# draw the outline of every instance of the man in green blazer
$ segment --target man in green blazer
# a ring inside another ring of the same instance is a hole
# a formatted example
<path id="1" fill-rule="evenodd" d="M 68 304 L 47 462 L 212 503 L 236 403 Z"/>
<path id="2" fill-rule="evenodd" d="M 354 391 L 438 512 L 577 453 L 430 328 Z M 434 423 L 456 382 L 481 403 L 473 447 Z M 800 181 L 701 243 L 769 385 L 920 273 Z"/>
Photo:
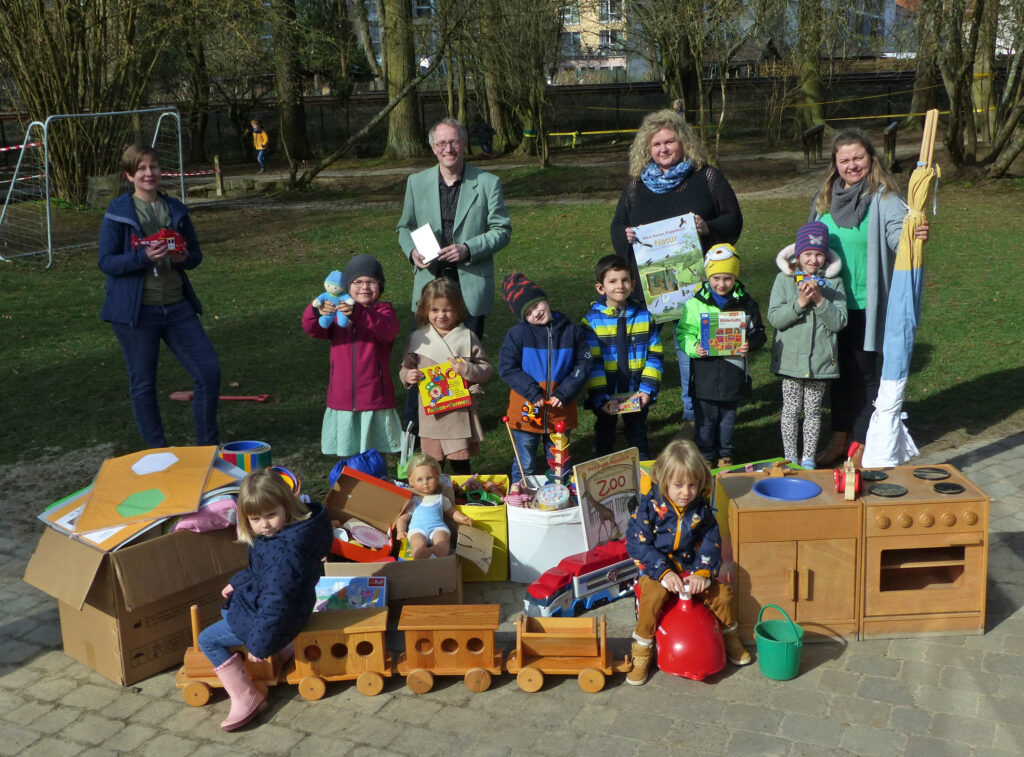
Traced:
<path id="1" fill-rule="evenodd" d="M 439 165 L 410 176 L 407 183 L 403 212 L 397 226 L 400 244 L 405 255 L 416 268 L 411 309 L 416 309 L 422 288 L 429 281 L 440 276 L 451 278 L 459 284 L 470 315 L 464 324 L 482 339 L 485 315 L 492 309 L 494 297 L 494 276 L 493 255 L 508 244 L 511 232 L 510 218 L 504 204 L 501 183 L 497 177 L 464 162 L 469 136 L 464 126 L 455 118 L 445 118 L 434 125 L 429 134 L 429 141 Z M 423 262 L 410 233 L 428 223 L 441 248 L 439 256 L 428 263 Z"/>

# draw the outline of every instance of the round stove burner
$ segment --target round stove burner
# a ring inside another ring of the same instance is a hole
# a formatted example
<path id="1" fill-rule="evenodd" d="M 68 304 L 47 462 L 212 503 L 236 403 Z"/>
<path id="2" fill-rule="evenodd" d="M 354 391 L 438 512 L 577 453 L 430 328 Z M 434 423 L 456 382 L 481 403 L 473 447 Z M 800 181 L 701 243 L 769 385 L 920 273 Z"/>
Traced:
<path id="1" fill-rule="evenodd" d="M 964 494 L 965 487 L 959 484 L 946 482 L 947 483 L 940 483 L 934 484 L 933 489 L 935 492 L 946 495 Z"/>
<path id="2" fill-rule="evenodd" d="M 932 467 L 920 467 L 913 470 L 913 475 L 918 479 L 937 481 L 949 478 L 951 474 L 944 469 Z"/>
<path id="3" fill-rule="evenodd" d="M 869 493 L 877 496 L 886 497 L 900 497 L 906 495 L 908 491 L 905 487 L 897 484 L 887 484 L 883 483 L 874 485 L 870 488 Z"/>
<path id="4" fill-rule="evenodd" d="M 864 481 L 882 481 L 887 479 L 889 475 L 885 472 L 880 470 L 872 470 L 866 469 L 861 471 L 861 476 Z"/>

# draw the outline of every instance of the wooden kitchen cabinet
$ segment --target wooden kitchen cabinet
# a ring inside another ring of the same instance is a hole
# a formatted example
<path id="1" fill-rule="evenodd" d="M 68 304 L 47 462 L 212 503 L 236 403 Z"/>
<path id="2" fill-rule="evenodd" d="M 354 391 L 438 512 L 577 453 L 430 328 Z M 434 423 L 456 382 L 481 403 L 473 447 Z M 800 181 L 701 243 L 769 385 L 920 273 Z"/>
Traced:
<path id="1" fill-rule="evenodd" d="M 830 471 L 801 473 L 801 478 L 813 480 L 822 486 L 822 494 L 811 500 L 784 502 L 764 499 L 751 492 L 751 487 L 763 474 L 734 473 L 721 475 L 716 500 L 717 507 L 727 509 L 728 532 L 736 567 L 735 580 L 741 638 L 750 641 L 761 606 L 774 603 L 785 609 L 792 619 L 803 627 L 809 641 L 817 637 L 857 637 L 860 565 L 858 559 L 862 520 L 859 503 L 846 501 L 824 487 L 831 482 Z M 765 617 L 778 618 L 779 614 L 770 608 Z"/>

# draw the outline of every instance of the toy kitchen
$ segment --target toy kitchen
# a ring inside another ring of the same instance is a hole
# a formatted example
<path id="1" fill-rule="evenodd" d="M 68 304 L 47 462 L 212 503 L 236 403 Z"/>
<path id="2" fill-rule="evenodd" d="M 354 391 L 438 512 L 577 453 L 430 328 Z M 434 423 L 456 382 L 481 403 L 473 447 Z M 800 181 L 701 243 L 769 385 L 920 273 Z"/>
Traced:
<path id="1" fill-rule="evenodd" d="M 731 548 L 741 636 L 749 642 L 762 605 L 777 604 L 805 629 L 807 640 L 893 638 L 925 635 L 984 634 L 988 548 L 989 497 L 950 464 L 932 466 L 904 466 L 883 470 L 846 471 L 857 478 L 847 487 L 843 470 L 796 470 L 777 465 L 770 471 L 727 471 L 717 478 L 715 500 L 726 550 Z"/>

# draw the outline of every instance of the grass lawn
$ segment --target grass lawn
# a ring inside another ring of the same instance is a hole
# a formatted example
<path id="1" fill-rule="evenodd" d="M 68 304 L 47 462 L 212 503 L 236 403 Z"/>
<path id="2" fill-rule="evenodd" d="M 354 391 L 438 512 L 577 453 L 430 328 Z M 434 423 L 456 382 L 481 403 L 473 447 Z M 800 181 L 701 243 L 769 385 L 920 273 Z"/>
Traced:
<path id="1" fill-rule="evenodd" d="M 396 210 L 345 212 L 306 209 L 230 208 L 207 205 L 193 212 L 206 259 L 190 277 L 206 309 L 203 320 L 222 362 L 224 394 L 271 394 L 268 403 L 223 402 L 220 409 L 221 441 L 260 439 L 273 445 L 275 462 L 295 469 L 312 495 L 321 494 L 334 461 L 320 454 L 319 439 L 328 371 L 327 344 L 305 336 L 298 321 L 303 307 L 322 290 L 324 276 L 359 252 L 378 255 L 388 276 L 384 298 L 393 302 L 403 319 L 402 343 L 410 330 L 411 271 L 400 254 L 394 229 Z M 1020 339 L 1024 266 L 1017 251 L 1024 234 L 1024 187 L 1011 183 L 981 189 L 951 184 L 940 188 L 939 212 L 926 253 L 927 284 L 912 374 L 907 391 L 908 424 L 919 444 L 947 438 L 951 444 L 993 428 L 1021 430 L 1024 367 Z M 0 342 L 3 346 L 0 463 L 9 464 L 112 442 L 118 455 L 141 446 L 130 409 L 125 365 L 110 326 L 97 319 L 105 284 L 91 251 L 60 254 L 48 272 L 39 261 L 25 260 L 0 268 Z M 610 250 L 608 231 L 614 201 L 513 206 L 513 242 L 497 256 L 498 276 L 519 269 L 546 290 L 554 308 L 578 319 L 593 298 L 593 261 Z M 765 311 L 775 273 L 774 256 L 806 219 L 809 198 L 742 200 L 745 224 L 739 247 L 743 266 L 741 277 Z M 781 403 L 778 379 L 768 373 L 768 348 L 753 355 L 754 397 L 739 410 L 737 459 L 755 459 L 782 454 L 777 419 Z M 479 412 L 488 434 L 474 467 L 483 472 L 504 472 L 512 461 L 508 437 L 499 420 L 507 403 L 508 389 L 497 377 L 486 389 Z M 671 348 L 667 350 L 663 390 L 651 414 L 651 448 L 659 450 L 680 428 L 679 378 Z M 190 404 L 166 400 L 161 404 L 169 439 L 188 444 L 192 433 Z M 499 298 L 488 320 L 484 346 L 494 361 L 513 316 Z M 191 386 L 186 374 L 166 350 L 158 379 L 161 397 Z M 581 429 L 574 435 L 573 454 L 580 461 L 592 453 L 590 412 L 581 412 Z M 574 169 L 564 178 L 584 193 L 595 184 Z M 509 178 L 531 184 L 530 168 Z M 396 344 L 392 366 L 396 368 L 402 344 Z"/>

